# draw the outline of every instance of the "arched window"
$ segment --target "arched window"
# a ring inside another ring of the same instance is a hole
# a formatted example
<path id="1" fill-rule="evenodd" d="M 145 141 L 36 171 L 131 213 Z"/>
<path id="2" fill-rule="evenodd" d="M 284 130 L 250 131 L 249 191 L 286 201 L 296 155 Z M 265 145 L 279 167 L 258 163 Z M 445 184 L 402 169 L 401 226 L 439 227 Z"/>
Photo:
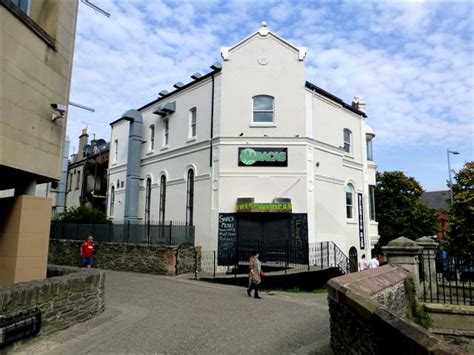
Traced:
<path id="1" fill-rule="evenodd" d="M 187 190 L 186 211 L 186 225 L 193 225 L 193 210 L 194 188 L 194 171 L 191 169 L 188 170 L 187 181 Z"/>
<path id="2" fill-rule="evenodd" d="M 351 272 L 357 272 L 358 270 L 358 261 L 357 250 L 354 246 L 349 249 L 350 271 Z"/>
<path id="3" fill-rule="evenodd" d="M 112 218 L 114 216 L 114 212 L 115 194 L 115 188 L 116 187 L 112 186 L 110 196 L 110 213 L 109 213 Z"/>
<path id="4" fill-rule="evenodd" d="M 145 223 L 148 227 L 150 223 L 151 198 L 151 178 L 148 178 L 146 181 L 146 187 L 145 206 Z"/>
<path id="5" fill-rule="evenodd" d="M 354 188 L 351 183 L 346 186 L 346 218 L 349 219 L 353 219 L 354 217 Z"/>
<path id="6" fill-rule="evenodd" d="M 159 217 L 159 223 L 160 225 L 164 225 L 165 218 L 165 214 L 166 194 L 166 176 L 162 175 L 160 179 L 160 196 Z"/>
<path id="7" fill-rule="evenodd" d="M 345 128 L 344 131 L 344 151 L 350 154 L 351 152 L 352 154 L 352 133 L 349 129 Z"/>
<path id="8" fill-rule="evenodd" d="M 274 122 L 274 99 L 272 96 L 264 95 L 261 95 L 253 97 L 253 115 L 252 122 L 259 124 L 270 124 Z"/>

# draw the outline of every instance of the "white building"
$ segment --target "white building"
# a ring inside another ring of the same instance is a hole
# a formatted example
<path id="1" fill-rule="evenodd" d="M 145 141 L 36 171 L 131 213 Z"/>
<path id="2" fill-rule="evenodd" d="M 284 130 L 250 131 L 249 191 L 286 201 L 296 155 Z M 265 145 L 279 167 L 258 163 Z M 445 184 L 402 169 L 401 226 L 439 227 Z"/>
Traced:
<path id="1" fill-rule="evenodd" d="M 160 92 L 161 97 L 111 123 L 112 129 L 109 165 L 109 188 L 108 215 L 115 223 L 129 220 L 135 222 L 180 220 L 195 226 L 195 244 L 206 250 L 215 250 L 237 238 L 290 240 L 299 238 L 308 242 L 333 241 L 345 254 L 370 255 L 371 247 L 379 240 L 373 200 L 376 166 L 371 157 L 371 141 L 375 134 L 366 124 L 365 104 L 357 97 L 351 105 L 305 80 L 304 65 L 306 49 L 294 46 L 268 30 L 263 22 L 259 30 L 232 47 L 222 48 L 223 65 L 214 64 L 211 72 L 203 76 L 193 75 L 194 80 L 186 84 L 176 83 L 174 92 Z M 128 143 L 134 141 L 135 149 Z"/>

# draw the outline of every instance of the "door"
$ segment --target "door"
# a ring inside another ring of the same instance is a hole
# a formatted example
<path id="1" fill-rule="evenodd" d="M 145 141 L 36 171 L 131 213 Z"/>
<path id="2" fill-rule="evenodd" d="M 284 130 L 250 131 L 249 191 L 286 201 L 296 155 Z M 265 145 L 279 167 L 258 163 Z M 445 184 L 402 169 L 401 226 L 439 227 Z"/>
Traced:
<path id="1" fill-rule="evenodd" d="M 355 247 L 351 247 L 349 251 L 350 268 L 350 272 L 357 272 L 358 270 L 358 261 L 357 250 Z"/>

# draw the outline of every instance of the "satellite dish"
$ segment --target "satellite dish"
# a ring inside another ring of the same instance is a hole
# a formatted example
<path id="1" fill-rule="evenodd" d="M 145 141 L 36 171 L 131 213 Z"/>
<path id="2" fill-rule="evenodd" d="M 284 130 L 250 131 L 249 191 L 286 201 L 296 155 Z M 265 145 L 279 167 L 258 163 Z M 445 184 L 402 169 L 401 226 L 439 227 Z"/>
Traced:
<path id="1" fill-rule="evenodd" d="M 93 153 L 93 149 L 91 145 L 89 144 L 88 144 L 84 146 L 83 152 L 83 156 L 88 156 L 92 154 Z"/>
<path id="2" fill-rule="evenodd" d="M 107 146 L 107 142 L 103 139 L 98 139 L 96 143 L 97 148 L 98 146 L 99 151 L 103 151 L 106 150 Z"/>

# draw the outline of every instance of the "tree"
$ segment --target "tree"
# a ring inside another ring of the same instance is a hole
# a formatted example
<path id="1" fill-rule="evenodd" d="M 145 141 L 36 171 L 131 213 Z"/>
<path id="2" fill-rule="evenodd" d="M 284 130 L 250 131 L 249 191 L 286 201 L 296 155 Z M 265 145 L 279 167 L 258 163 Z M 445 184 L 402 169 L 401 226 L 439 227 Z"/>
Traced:
<path id="1" fill-rule="evenodd" d="M 423 190 L 419 183 L 412 177 L 407 177 L 403 172 L 397 171 L 392 172 L 377 172 L 376 177 L 377 181 L 375 191 L 375 202 L 380 238 L 378 244 L 381 246 L 385 245 L 390 241 L 401 236 L 412 239 L 416 239 L 423 236 L 432 236 L 436 231 L 436 223 L 437 225 L 435 210 L 424 205 L 421 199 Z"/>
<path id="2" fill-rule="evenodd" d="M 101 211 L 97 209 L 85 206 L 86 205 L 82 205 L 77 208 L 72 208 L 65 212 L 60 214 L 57 219 L 62 222 L 83 223 L 110 223 L 105 214 Z"/>
<path id="3" fill-rule="evenodd" d="M 453 202 L 449 207 L 449 217 L 450 229 L 448 233 L 448 249 L 452 256 L 474 258 L 474 162 L 466 162 L 464 166 L 454 177 L 455 182 L 452 187 L 453 191 Z"/>

